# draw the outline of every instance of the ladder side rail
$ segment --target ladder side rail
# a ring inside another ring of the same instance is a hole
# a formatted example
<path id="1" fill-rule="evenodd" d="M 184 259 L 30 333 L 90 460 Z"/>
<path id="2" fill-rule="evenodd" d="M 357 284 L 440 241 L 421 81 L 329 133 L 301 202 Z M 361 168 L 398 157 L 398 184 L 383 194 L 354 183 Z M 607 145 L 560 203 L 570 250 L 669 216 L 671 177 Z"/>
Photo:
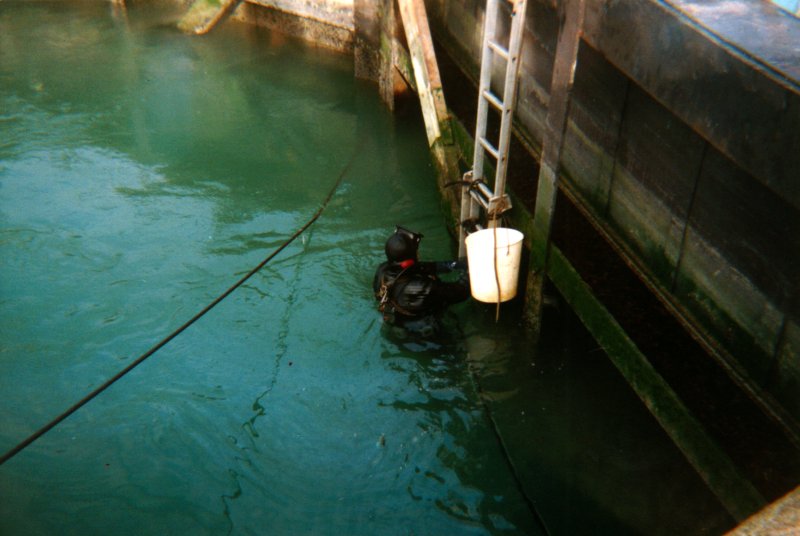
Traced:
<path id="1" fill-rule="evenodd" d="M 515 2 L 512 8 L 512 16 L 511 33 L 509 43 L 509 60 L 507 64 L 502 100 L 503 104 L 498 148 L 499 157 L 495 172 L 494 191 L 496 197 L 504 196 L 505 188 L 511 132 L 513 120 L 513 111 L 515 107 L 516 93 L 524 28 L 526 7 L 526 0 L 520 0 Z"/>
<path id="2" fill-rule="evenodd" d="M 488 44 L 494 39 L 498 10 L 498 0 L 488 0 L 485 12 L 484 30 L 482 42 L 481 70 L 478 91 L 478 108 L 476 118 L 475 144 L 473 158 L 473 175 L 472 180 L 479 180 L 483 178 L 484 152 L 479 140 L 486 136 L 488 108 L 488 102 L 483 96 L 484 91 L 491 91 L 491 80 L 494 54 Z"/>
<path id="3" fill-rule="evenodd" d="M 491 39 L 487 43 L 487 45 L 492 51 L 503 59 L 507 59 L 509 54 L 507 49 L 497 42 Z"/>
<path id="4" fill-rule="evenodd" d="M 479 140 L 486 136 L 488 107 L 489 103 L 483 96 L 483 91 L 490 91 L 493 60 L 493 53 L 489 45 L 494 38 L 498 9 L 498 0 L 487 0 L 484 16 L 483 32 L 481 54 L 481 68 L 478 89 L 478 102 L 474 143 L 472 172 L 466 175 L 465 179 L 471 182 L 483 180 L 484 150 Z M 480 213 L 480 206 L 471 194 L 471 186 L 465 185 L 462 189 L 459 232 L 459 257 L 466 256 L 465 244 L 466 232 L 464 228 L 464 222 L 477 219 Z"/>

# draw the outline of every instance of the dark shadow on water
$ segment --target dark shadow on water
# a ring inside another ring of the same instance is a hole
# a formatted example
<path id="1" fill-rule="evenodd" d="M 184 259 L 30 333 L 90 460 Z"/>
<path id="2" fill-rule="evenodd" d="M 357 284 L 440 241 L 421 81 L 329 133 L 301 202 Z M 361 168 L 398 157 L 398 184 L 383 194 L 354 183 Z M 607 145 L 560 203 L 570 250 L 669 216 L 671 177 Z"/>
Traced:
<path id="1" fill-rule="evenodd" d="M 498 437 L 492 429 L 493 421 L 485 406 L 467 349 L 458 313 L 448 312 L 442 319 L 435 335 L 427 337 L 395 327 L 383 325 L 381 334 L 398 348 L 399 353 L 385 352 L 384 359 L 406 358 L 408 363 L 391 367 L 408 375 L 409 384 L 415 387 L 413 399 L 406 400 L 401 397 L 385 405 L 402 412 L 420 413 L 419 426 L 426 434 L 442 434 L 442 441 L 437 451 L 437 459 L 456 475 L 461 488 L 480 490 L 480 498 L 460 497 L 447 476 L 419 468 L 421 489 L 415 489 L 415 483 L 409 485 L 408 494 L 415 500 L 431 499 L 431 489 L 442 488 L 433 501 L 437 509 L 460 521 L 478 524 L 492 534 L 547 534 L 513 475 Z"/>
<path id="2" fill-rule="evenodd" d="M 381 328 L 381 333 L 384 338 L 400 348 L 420 357 L 428 356 L 435 357 L 448 353 L 455 353 L 459 352 L 460 332 L 457 318 L 451 314 L 447 314 L 443 317 L 430 321 L 425 320 L 425 330 L 417 329 L 415 325 L 408 328 L 384 323 Z"/>
<path id="3" fill-rule="evenodd" d="M 382 333 L 399 351 L 386 351 L 384 359 L 400 359 L 393 367 L 407 376 L 414 393 L 385 404 L 395 409 L 420 413 L 420 425 L 427 433 L 440 432 L 445 437 L 436 455 L 442 464 L 453 471 L 461 485 L 482 490 L 483 496 L 473 511 L 456 501 L 437 500 L 436 507 L 457 519 L 469 510 L 473 522 L 481 522 L 491 533 L 566 534 L 715 534 L 731 526 L 729 517 L 567 306 L 559 305 L 559 296 L 553 295 L 544 319 L 544 332 L 537 345 L 522 326 L 521 310 L 515 302 L 503 307 L 499 322 L 495 323 L 495 307 L 472 302 L 452 309 L 444 321 L 445 328 L 433 338 L 421 338 L 384 326 Z M 499 516 L 515 528 L 492 522 Z M 415 496 L 423 495 L 410 487 Z"/>

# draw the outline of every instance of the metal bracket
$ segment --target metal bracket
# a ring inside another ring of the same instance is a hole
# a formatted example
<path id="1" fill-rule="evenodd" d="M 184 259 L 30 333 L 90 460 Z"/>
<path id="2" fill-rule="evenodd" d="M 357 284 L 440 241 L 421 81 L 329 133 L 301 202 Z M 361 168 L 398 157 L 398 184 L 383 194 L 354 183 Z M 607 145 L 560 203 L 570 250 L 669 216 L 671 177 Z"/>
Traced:
<path id="1" fill-rule="evenodd" d="M 487 212 L 490 219 L 496 219 L 498 216 L 512 208 L 512 203 L 508 194 L 496 195 L 482 179 L 474 180 L 472 171 L 467 171 L 463 177 L 465 183 L 469 189 L 469 195 Z"/>

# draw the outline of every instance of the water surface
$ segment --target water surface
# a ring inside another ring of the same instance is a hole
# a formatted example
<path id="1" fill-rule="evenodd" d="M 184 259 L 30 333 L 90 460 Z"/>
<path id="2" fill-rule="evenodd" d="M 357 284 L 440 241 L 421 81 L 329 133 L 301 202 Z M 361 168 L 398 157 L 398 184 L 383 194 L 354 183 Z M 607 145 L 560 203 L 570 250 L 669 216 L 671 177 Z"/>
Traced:
<path id="1" fill-rule="evenodd" d="M 603 355 L 567 314 L 556 320 L 537 351 L 509 308 L 494 325 L 494 311 L 472 303 L 458 306 L 448 315 L 448 340 L 428 344 L 398 338 L 382 327 L 369 287 L 387 235 L 397 222 L 424 233 L 423 257 L 450 259 L 453 246 L 445 229 L 419 115 L 393 117 L 381 104 L 372 85 L 354 80 L 351 58 L 307 47 L 279 35 L 232 22 L 201 39 L 176 32 L 171 13 L 153 6 L 116 14 L 107 2 L 2 3 L 0 12 L 0 450 L 7 451 L 183 323 L 287 239 L 316 209 L 354 154 L 353 163 L 320 220 L 242 288 L 137 369 L 0 468 L 0 534 L 537 534 L 550 533 L 716 533 L 730 521 Z"/>

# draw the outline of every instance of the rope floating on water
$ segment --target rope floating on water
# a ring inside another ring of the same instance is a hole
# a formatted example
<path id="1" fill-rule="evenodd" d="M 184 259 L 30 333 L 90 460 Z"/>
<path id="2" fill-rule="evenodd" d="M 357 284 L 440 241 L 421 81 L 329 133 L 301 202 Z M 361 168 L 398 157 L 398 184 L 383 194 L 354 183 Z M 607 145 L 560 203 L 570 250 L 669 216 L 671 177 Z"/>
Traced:
<path id="1" fill-rule="evenodd" d="M 261 269 L 296 239 L 316 221 L 327 207 L 333 196 L 352 165 L 359 150 L 360 144 L 353 153 L 320 206 L 307 222 L 296 231 L 288 239 L 245 275 L 186 322 L 148 350 L 111 378 L 95 389 L 47 424 L 39 429 L 6 453 L 0 459 L 0 465 L 5 463 L 101 393 L 179 335 L 226 298 Z"/>

